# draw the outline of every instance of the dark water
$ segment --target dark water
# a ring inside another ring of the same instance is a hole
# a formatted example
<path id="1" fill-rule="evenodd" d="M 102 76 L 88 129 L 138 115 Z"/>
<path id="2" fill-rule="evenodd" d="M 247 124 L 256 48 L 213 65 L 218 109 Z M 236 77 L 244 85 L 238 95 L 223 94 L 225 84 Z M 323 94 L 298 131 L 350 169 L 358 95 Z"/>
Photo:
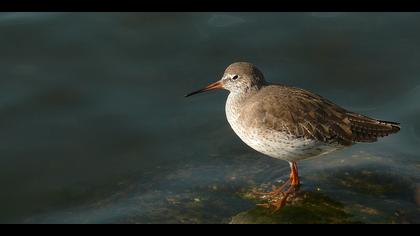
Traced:
<path id="1" fill-rule="evenodd" d="M 0 140 L 0 223 L 195 223 L 264 222 L 287 223 L 297 219 L 301 222 L 420 223 L 420 120 L 420 13 L 0 13 Z M 308 208 L 291 206 L 277 216 L 268 216 L 255 207 L 255 200 L 244 197 L 252 188 L 268 185 L 288 176 L 288 163 L 265 157 L 244 145 L 228 126 L 224 112 L 225 92 L 221 91 L 184 99 L 184 94 L 219 79 L 225 67 L 235 61 L 249 61 L 259 66 L 269 81 L 297 86 L 316 92 L 351 110 L 371 116 L 402 123 L 402 131 L 373 144 L 360 144 L 320 159 L 304 161 L 300 165 L 304 191 L 322 197 L 312 205 L 327 204 L 335 209 L 307 213 Z"/>

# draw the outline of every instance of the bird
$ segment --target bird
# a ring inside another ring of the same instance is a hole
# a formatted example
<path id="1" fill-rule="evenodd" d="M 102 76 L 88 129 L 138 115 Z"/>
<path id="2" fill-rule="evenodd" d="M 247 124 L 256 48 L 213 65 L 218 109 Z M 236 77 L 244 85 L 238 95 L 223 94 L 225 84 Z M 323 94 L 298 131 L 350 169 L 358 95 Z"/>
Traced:
<path id="1" fill-rule="evenodd" d="M 380 138 L 398 132 L 401 128 L 400 123 L 376 119 L 348 110 L 317 94 L 304 89 L 283 84 L 276 84 L 267 82 L 262 72 L 254 65 L 248 62 L 234 62 L 226 68 L 221 79 L 203 88 L 188 94 L 185 97 L 217 89 L 223 89 L 229 91 L 225 106 L 226 117 L 229 124 L 238 137 L 251 148 L 267 156 L 289 162 L 290 176 L 282 185 L 267 192 L 256 192 L 264 196 L 264 199 L 268 199 L 267 203 L 257 204 L 277 211 L 285 205 L 288 197 L 299 189 L 300 185 L 297 162 L 307 159 L 321 156 L 353 145 L 357 143 L 366 143 L 375 142 Z"/>

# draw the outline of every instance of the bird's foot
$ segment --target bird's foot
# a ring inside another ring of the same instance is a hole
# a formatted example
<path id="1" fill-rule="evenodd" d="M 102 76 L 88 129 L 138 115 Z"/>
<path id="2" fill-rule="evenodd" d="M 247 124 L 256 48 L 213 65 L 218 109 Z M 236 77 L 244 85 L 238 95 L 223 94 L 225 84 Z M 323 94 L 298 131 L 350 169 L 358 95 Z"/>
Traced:
<path id="1" fill-rule="evenodd" d="M 261 199 L 267 200 L 267 203 L 257 204 L 257 206 L 260 206 L 273 209 L 273 213 L 277 211 L 285 205 L 288 198 L 291 193 L 293 193 L 299 189 L 300 183 L 298 175 L 297 166 L 296 162 L 290 162 L 291 173 L 289 178 L 284 184 L 277 188 L 273 186 L 271 192 L 255 192 L 256 194 L 261 195 Z M 283 190 L 287 187 L 287 192 Z"/>
<path id="2" fill-rule="evenodd" d="M 292 194 L 299 189 L 299 185 L 296 185 L 290 184 L 290 181 L 287 181 L 287 182 L 278 188 L 262 196 L 261 198 L 268 201 L 266 203 L 258 204 L 256 205 L 259 206 L 274 210 L 273 211 L 273 213 L 277 211 L 286 205 L 286 202 L 290 196 Z M 283 191 L 285 187 L 286 187 L 289 186 L 287 190 L 288 191 Z"/>
<path id="3" fill-rule="evenodd" d="M 264 207 L 272 210 L 272 213 L 276 212 L 280 209 L 285 206 L 288 199 L 293 192 L 297 190 L 297 187 L 295 186 L 290 186 L 288 190 L 284 192 L 280 192 L 280 193 L 276 195 L 272 195 L 265 199 L 268 201 L 266 203 L 258 204 L 256 205 L 259 206 Z"/>

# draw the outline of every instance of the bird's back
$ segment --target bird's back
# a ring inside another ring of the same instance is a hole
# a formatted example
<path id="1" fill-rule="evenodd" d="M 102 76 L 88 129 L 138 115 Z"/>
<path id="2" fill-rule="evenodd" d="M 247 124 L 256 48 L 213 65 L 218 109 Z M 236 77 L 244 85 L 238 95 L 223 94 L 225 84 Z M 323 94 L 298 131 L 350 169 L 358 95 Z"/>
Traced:
<path id="1" fill-rule="evenodd" d="M 298 138 L 303 138 L 326 143 L 334 143 L 347 146 L 357 142 L 374 142 L 379 138 L 399 131 L 400 127 L 398 123 L 379 120 L 349 111 L 314 93 L 298 88 L 279 85 L 269 85 L 261 88 L 258 92 L 244 100 L 240 106 L 240 112 L 239 119 L 245 127 L 270 130 L 274 132 L 278 131 L 287 133 Z"/>

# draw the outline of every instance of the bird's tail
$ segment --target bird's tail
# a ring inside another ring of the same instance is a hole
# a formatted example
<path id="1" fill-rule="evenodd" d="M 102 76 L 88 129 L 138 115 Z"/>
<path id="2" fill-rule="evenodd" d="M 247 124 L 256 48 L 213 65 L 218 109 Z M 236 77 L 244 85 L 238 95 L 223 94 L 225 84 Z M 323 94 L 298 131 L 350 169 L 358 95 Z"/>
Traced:
<path id="1" fill-rule="evenodd" d="M 354 113 L 347 113 L 348 117 L 351 123 L 352 137 L 354 142 L 373 142 L 377 141 L 377 138 L 387 136 L 390 134 L 397 133 L 401 128 L 399 123 L 395 122 L 385 121 L 372 118 L 358 114 Z"/>

